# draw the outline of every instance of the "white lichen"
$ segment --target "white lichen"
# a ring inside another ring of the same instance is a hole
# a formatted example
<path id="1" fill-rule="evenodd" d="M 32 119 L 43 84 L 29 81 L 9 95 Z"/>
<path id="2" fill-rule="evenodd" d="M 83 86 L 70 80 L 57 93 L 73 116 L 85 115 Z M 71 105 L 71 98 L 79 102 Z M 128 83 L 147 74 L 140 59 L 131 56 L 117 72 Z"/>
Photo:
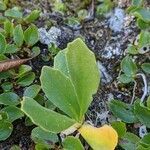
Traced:
<path id="1" fill-rule="evenodd" d="M 109 20 L 109 27 L 115 32 L 120 32 L 122 29 L 124 25 L 124 21 L 125 15 L 124 10 L 119 8 L 115 8 L 114 13 L 113 12 Z"/>
<path id="2" fill-rule="evenodd" d="M 39 30 L 40 42 L 47 45 L 53 44 L 52 43 L 57 45 L 58 47 L 59 44 L 57 40 L 60 35 L 61 37 L 61 30 L 60 29 L 53 26 L 53 28 L 52 26 L 48 32 L 45 28 L 39 28 L 38 32 Z"/>

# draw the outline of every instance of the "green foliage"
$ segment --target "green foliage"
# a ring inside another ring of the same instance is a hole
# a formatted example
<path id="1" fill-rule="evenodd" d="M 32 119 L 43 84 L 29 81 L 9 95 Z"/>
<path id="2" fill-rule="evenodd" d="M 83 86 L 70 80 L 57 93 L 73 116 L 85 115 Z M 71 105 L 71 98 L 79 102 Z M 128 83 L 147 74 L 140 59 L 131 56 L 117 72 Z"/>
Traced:
<path id="1" fill-rule="evenodd" d="M 49 100 L 51 100 L 54 104 L 68 115 L 73 118 L 79 121 L 80 113 L 80 107 L 79 107 L 77 95 L 76 95 L 74 87 L 70 79 L 68 78 L 58 70 L 47 67 L 43 67 L 41 75 L 41 84 L 42 88 Z"/>
<path id="2" fill-rule="evenodd" d="M 33 139 L 36 144 L 37 144 L 36 147 L 40 147 L 50 149 L 48 148 L 53 148 L 54 144 L 58 142 L 59 141 L 58 138 L 57 134 L 56 134 L 49 132 L 46 131 L 38 127 L 37 127 L 33 129 L 31 135 L 32 141 Z"/>
<path id="3" fill-rule="evenodd" d="M 141 104 L 138 102 L 136 102 L 134 108 L 134 110 L 135 114 L 139 121 L 145 125 L 150 128 L 150 119 L 149 121 L 150 113 L 150 108 L 146 107 L 142 104 Z"/>
<path id="4" fill-rule="evenodd" d="M 18 7 L 14 7 L 11 9 L 7 9 L 5 12 L 5 16 L 19 19 L 22 18 L 23 14 L 22 16 L 22 11 L 21 13 Z"/>
<path id="5" fill-rule="evenodd" d="M 65 50 L 59 52 L 54 59 L 54 68 L 45 66 L 42 69 L 40 80 L 41 80 L 41 87 L 49 101 L 46 102 L 51 102 L 62 111 L 55 112 L 55 111 L 48 109 L 50 107 L 46 104 L 48 108 L 41 106 L 43 103 L 37 102 L 33 99 L 28 97 L 24 97 L 21 105 L 21 109 L 31 120 L 35 124 L 45 131 L 54 133 L 58 133 L 67 129 L 70 127 L 78 128 L 83 123 L 84 115 L 88 108 L 92 100 L 92 95 L 96 93 L 99 83 L 100 78 L 99 75 L 99 71 L 97 67 L 95 58 L 93 54 L 82 41 L 81 39 L 77 39 L 69 44 Z M 78 149 L 83 149 L 81 142 L 77 139 L 70 137 L 65 140 L 63 145 L 65 149 L 72 148 L 73 144 L 78 145 Z M 31 89 L 36 89 L 32 86 L 26 91 L 24 95 L 32 97 L 35 97 L 38 92 L 35 92 L 36 94 L 30 95 Z M 43 143 L 39 142 L 36 146 L 37 149 L 48 147 Z M 89 77 L 89 75 L 92 71 L 92 73 Z"/>
<path id="6" fill-rule="evenodd" d="M 114 2 L 110 0 L 102 0 L 102 4 L 98 5 L 96 11 L 97 15 L 101 14 L 100 15 L 107 13 L 113 8 L 114 4 Z"/>
<path id="7" fill-rule="evenodd" d="M 34 81 L 35 77 L 35 73 L 31 72 L 29 72 L 29 73 L 24 75 L 23 77 L 19 78 L 16 82 L 17 84 L 24 87 L 24 86 L 28 86 Z"/>
<path id="8" fill-rule="evenodd" d="M 143 70 L 145 72 L 149 74 L 150 74 L 150 63 L 143 63 L 141 66 L 141 67 Z"/>
<path id="9" fill-rule="evenodd" d="M 7 19 L 4 23 L 4 28 L 6 36 L 9 37 L 7 36 L 12 36 L 13 32 L 14 26 L 12 22 L 8 20 Z"/>
<path id="10" fill-rule="evenodd" d="M 6 41 L 4 36 L 0 33 L 0 54 L 4 53 L 6 48 Z"/>
<path id="11" fill-rule="evenodd" d="M 131 77 L 135 77 L 135 76 L 137 72 L 137 68 L 136 64 L 135 64 L 130 56 L 125 56 L 127 57 L 124 57 L 121 63 L 121 69 L 124 73 L 126 76 Z"/>
<path id="12" fill-rule="evenodd" d="M 33 46 L 36 42 L 37 44 L 37 42 L 39 39 L 38 30 L 36 26 L 32 24 L 32 25 L 27 28 L 24 32 L 24 39 L 26 43 L 28 46 Z"/>
<path id="13" fill-rule="evenodd" d="M 62 115 L 53 111 L 43 107 L 34 100 L 32 98 L 24 97 L 24 101 L 23 99 L 21 109 L 30 119 L 31 117 L 32 122 L 39 126 L 41 128 L 47 131 L 55 133 L 58 133 L 68 128 L 76 123 L 75 120 L 71 119 L 64 115 Z"/>
<path id="14" fill-rule="evenodd" d="M 114 121 L 116 122 L 112 122 L 111 124 L 113 128 L 117 131 L 119 138 L 123 137 L 126 133 L 127 129 L 126 128 L 126 124 L 120 121 Z"/>
<path id="15" fill-rule="evenodd" d="M 11 123 L 5 120 L 1 120 L 3 121 L 0 121 L 0 134 L 1 132 L 0 137 L 0 141 L 3 141 L 7 139 L 10 135 L 13 129 L 13 127 Z"/>
<path id="16" fill-rule="evenodd" d="M 6 112 L 8 116 L 8 120 L 11 122 L 12 122 L 24 116 L 23 112 L 17 107 L 15 106 L 8 106 L 6 108 L 5 106 L 2 110 L 2 111 Z"/>
<path id="17" fill-rule="evenodd" d="M 116 100 L 112 100 L 111 102 L 110 100 L 109 107 L 111 111 L 115 116 L 119 118 L 123 121 L 127 123 L 132 123 L 137 122 L 137 118 L 136 118 L 134 113 L 133 106 L 130 105 L 120 101 Z"/>
<path id="18" fill-rule="evenodd" d="M 68 136 L 63 142 L 63 146 L 64 150 L 73 150 L 75 148 L 78 150 L 84 150 L 84 148 L 79 139 L 72 136 Z"/>
<path id="19" fill-rule="evenodd" d="M 35 98 L 41 89 L 41 87 L 39 85 L 35 84 L 33 85 L 32 85 L 26 88 L 24 92 L 24 96 L 27 97 Z"/>
<path id="20" fill-rule="evenodd" d="M 123 149 L 128 150 L 136 150 L 137 144 L 140 140 L 140 138 L 134 134 L 129 132 L 127 132 L 122 139 L 122 142 L 121 140 L 120 145 Z"/>
<path id="21" fill-rule="evenodd" d="M 150 108 L 150 96 L 148 97 L 146 103 L 147 101 L 147 107 Z"/>
<path id="22" fill-rule="evenodd" d="M 5 10 L 7 8 L 5 2 L 4 4 L 3 0 L 1 0 L 0 3 L 0 10 Z"/>
<path id="23" fill-rule="evenodd" d="M 57 11 L 61 13 L 64 13 L 67 9 L 65 4 L 60 0 L 55 0 L 54 3 L 54 9 L 52 10 Z"/>
<path id="24" fill-rule="evenodd" d="M 10 54 L 17 53 L 19 50 L 16 45 L 12 44 L 7 44 L 6 47 L 5 54 Z"/>
<path id="25" fill-rule="evenodd" d="M 6 93 L 0 94 L 0 104 L 7 105 L 17 105 L 21 102 L 19 102 L 20 99 L 18 95 L 12 92 L 8 92 Z"/>
<path id="26" fill-rule="evenodd" d="M 24 75 L 32 70 L 32 68 L 28 65 L 21 65 L 19 68 L 17 78 L 24 76 Z"/>
<path id="27" fill-rule="evenodd" d="M 149 29 L 150 21 L 150 10 L 148 8 L 144 8 L 143 6 L 144 2 L 144 0 L 132 0 L 132 5 L 126 10 L 129 12 L 137 18 L 137 25 L 140 29 L 145 30 L 145 29 Z"/>
<path id="28" fill-rule="evenodd" d="M 22 26 L 21 25 L 17 25 L 14 29 L 13 36 L 14 41 L 17 46 L 20 47 L 22 46 L 24 40 L 24 36 Z"/>
<path id="29" fill-rule="evenodd" d="M 40 14 L 40 11 L 38 10 L 33 10 L 30 14 L 25 17 L 24 20 L 25 22 L 30 23 L 34 22 L 35 20 L 39 18 Z"/>
<path id="30" fill-rule="evenodd" d="M 150 149 L 150 133 L 146 135 L 140 140 L 140 141 L 138 145 L 139 146 L 143 147 L 143 150 L 146 149 L 146 150 Z M 139 148 L 138 150 L 140 150 Z"/>

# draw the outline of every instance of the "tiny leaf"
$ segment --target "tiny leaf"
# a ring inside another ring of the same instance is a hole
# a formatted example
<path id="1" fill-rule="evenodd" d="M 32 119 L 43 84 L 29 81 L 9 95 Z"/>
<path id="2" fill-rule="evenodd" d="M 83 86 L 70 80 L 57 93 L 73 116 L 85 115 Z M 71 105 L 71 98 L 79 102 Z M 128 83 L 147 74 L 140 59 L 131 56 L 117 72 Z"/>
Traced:
<path id="1" fill-rule="evenodd" d="M 116 100 L 112 100 L 111 102 L 110 100 L 109 106 L 110 110 L 115 116 L 119 118 L 123 121 L 127 123 L 133 123 L 137 121 L 137 118 L 136 118 L 134 113 L 133 110 L 132 106 L 124 103 L 125 102 L 123 102 Z"/>
<path id="2" fill-rule="evenodd" d="M 38 127 L 37 127 L 33 129 L 31 135 L 32 140 L 34 140 L 34 142 L 39 144 L 39 143 L 43 145 L 46 145 L 47 146 L 51 144 L 49 143 L 54 144 L 59 141 L 58 138 L 57 134 L 46 131 Z"/>
<path id="3" fill-rule="evenodd" d="M 150 74 L 150 63 L 143 63 L 141 67 L 146 73 Z"/>
<path id="4" fill-rule="evenodd" d="M 6 93 L 0 94 L 0 104 L 7 105 L 18 105 L 20 103 L 19 99 L 20 99 L 18 95 L 12 92 L 8 92 Z"/>
<path id="5" fill-rule="evenodd" d="M 6 48 L 6 41 L 4 36 L 0 33 L 0 54 L 4 53 Z"/>
<path id="6" fill-rule="evenodd" d="M 7 113 L 9 118 L 10 123 L 11 122 L 15 121 L 15 120 L 20 118 L 24 116 L 23 112 L 18 108 L 14 106 L 9 106 L 5 107 L 1 110 Z"/>
<path id="7" fill-rule="evenodd" d="M 120 121 L 114 121 L 116 122 L 112 122 L 111 125 L 117 132 L 119 137 L 123 137 L 126 133 L 127 129 L 126 128 L 126 124 Z"/>
<path id="8" fill-rule="evenodd" d="M 35 25 L 31 25 L 30 27 L 25 30 L 24 35 L 24 39 L 26 43 L 28 46 L 33 46 L 36 42 L 37 44 L 38 39 L 39 41 L 39 36 L 37 27 Z"/>
<path id="9" fill-rule="evenodd" d="M 4 141 L 5 140 L 11 135 L 13 128 L 13 126 L 10 122 L 6 121 L 0 121 L 0 134 L 1 132 L 0 137 L 0 141 Z"/>
<path id="10" fill-rule="evenodd" d="M 133 77 L 134 77 L 137 71 L 137 67 L 136 64 L 135 64 L 130 56 L 125 56 L 127 57 L 124 57 L 121 63 L 121 68 L 123 72 L 124 72 L 126 76 Z"/>
<path id="11" fill-rule="evenodd" d="M 68 136 L 63 142 L 63 146 L 64 150 L 73 150 L 75 148 L 78 150 L 84 150 L 83 144 L 82 146 L 80 139 L 79 141 L 79 139 L 72 136 Z"/>
<path id="12" fill-rule="evenodd" d="M 24 22 L 30 23 L 34 21 L 38 18 L 39 18 L 40 15 L 40 11 L 38 10 L 34 10 L 27 16 L 26 16 L 24 20 L 26 21 Z"/>
<path id="13" fill-rule="evenodd" d="M 149 120 L 150 116 L 150 108 L 146 107 L 142 104 L 138 103 L 140 102 L 135 102 L 134 109 L 136 117 L 138 118 L 140 122 L 147 126 L 149 129 L 150 127 L 150 118 Z"/>
<path id="14" fill-rule="evenodd" d="M 23 43 L 24 38 L 23 29 L 22 31 L 22 26 L 21 25 L 17 25 L 14 30 L 13 35 L 14 42 L 15 42 L 18 47 L 21 47 Z"/>
<path id="15" fill-rule="evenodd" d="M 19 18 L 17 19 L 22 18 L 22 11 L 21 13 L 18 7 L 14 7 L 11 9 L 7 9 L 5 12 L 5 16 L 15 18 Z"/>

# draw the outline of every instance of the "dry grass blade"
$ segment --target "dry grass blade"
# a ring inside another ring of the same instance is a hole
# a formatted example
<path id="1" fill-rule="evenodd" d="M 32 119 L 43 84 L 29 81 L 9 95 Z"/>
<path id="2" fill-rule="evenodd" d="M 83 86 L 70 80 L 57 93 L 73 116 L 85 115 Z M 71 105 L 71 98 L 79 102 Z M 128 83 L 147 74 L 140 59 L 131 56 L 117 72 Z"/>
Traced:
<path id="1" fill-rule="evenodd" d="M 14 68 L 21 65 L 22 64 L 26 63 L 27 61 L 32 59 L 33 58 L 29 58 L 25 59 L 16 59 L 8 60 L 0 62 L 0 72 L 6 71 L 10 69 Z"/>

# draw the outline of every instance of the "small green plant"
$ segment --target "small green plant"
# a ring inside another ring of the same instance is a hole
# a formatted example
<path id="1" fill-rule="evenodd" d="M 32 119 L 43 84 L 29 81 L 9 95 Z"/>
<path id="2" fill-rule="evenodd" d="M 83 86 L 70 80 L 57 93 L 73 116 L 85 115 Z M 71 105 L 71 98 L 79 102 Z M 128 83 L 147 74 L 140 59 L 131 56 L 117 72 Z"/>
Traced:
<path id="1" fill-rule="evenodd" d="M 99 85 L 100 76 L 99 75 L 99 71 L 96 64 L 95 57 L 91 51 L 86 46 L 81 39 L 77 39 L 69 44 L 65 50 L 59 52 L 54 59 L 54 67 L 43 66 L 42 70 L 41 77 L 40 77 L 42 90 L 43 90 L 48 100 L 52 102 L 59 109 L 57 112 L 43 107 L 32 98 L 30 97 L 24 97 L 22 102 L 21 109 L 32 121 L 32 122 L 39 127 L 32 132 L 32 137 L 35 138 L 35 132 L 41 132 L 40 137 L 42 133 L 44 137 L 46 135 L 49 136 L 46 139 L 50 136 L 56 137 L 56 133 L 59 133 L 68 135 L 77 130 L 89 144 L 94 150 L 104 149 L 107 150 L 114 149 L 117 144 L 117 132 L 111 127 L 105 124 L 102 128 L 98 128 L 88 125 L 84 121 L 84 116 L 92 100 L 92 95 L 95 94 Z M 75 146 L 82 150 L 84 149 L 79 139 L 72 137 L 67 137 L 63 143 L 64 148 L 73 148 L 74 143 L 78 144 Z M 41 142 L 39 143 L 36 141 L 39 147 L 44 144 L 43 138 L 39 137 Z M 108 141 L 110 137 L 113 140 Z M 42 132 L 47 132 L 46 134 Z"/>
<path id="2" fill-rule="evenodd" d="M 137 19 L 137 26 L 141 29 L 149 29 L 150 21 L 150 12 L 149 8 L 144 8 L 144 0 L 132 0 L 132 4 L 127 10 L 130 14 L 134 15 Z"/>

